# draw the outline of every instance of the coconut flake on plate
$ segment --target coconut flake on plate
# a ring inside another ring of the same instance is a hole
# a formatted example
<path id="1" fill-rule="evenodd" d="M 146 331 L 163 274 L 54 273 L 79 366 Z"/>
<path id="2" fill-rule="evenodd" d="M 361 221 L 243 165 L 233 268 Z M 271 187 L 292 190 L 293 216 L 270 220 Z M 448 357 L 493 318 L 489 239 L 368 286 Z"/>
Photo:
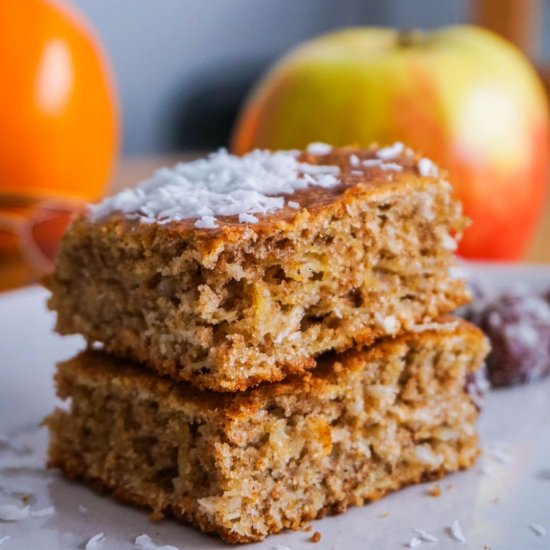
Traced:
<path id="1" fill-rule="evenodd" d="M 533 523 L 529 526 L 533 532 L 542 537 L 546 535 L 546 528 L 541 525 L 536 523 Z"/>
<path id="2" fill-rule="evenodd" d="M 17 521 L 25 519 L 29 517 L 30 513 L 30 506 L 20 507 L 10 504 L 0 505 L 0 521 Z"/>
<path id="3" fill-rule="evenodd" d="M 106 540 L 104 533 L 98 533 L 92 537 L 88 540 L 85 546 L 85 550 L 98 550 L 102 548 Z"/>
<path id="4" fill-rule="evenodd" d="M 36 510 L 30 512 L 30 516 L 35 517 L 47 517 L 55 514 L 55 507 L 53 506 L 49 506 L 44 508 Z"/>
<path id="5" fill-rule="evenodd" d="M 510 454 L 502 449 L 492 449 L 490 454 L 492 458 L 499 462 L 503 464 L 508 464 L 511 462 L 511 458 Z"/>
<path id="6" fill-rule="evenodd" d="M 195 218 L 195 227 L 202 229 L 214 229 L 218 227 L 217 216 L 237 216 L 248 223 L 255 223 L 250 220 L 258 214 L 268 214 L 284 208 L 285 200 L 284 195 L 291 195 L 297 191 L 313 186 L 329 189 L 340 183 L 338 176 L 340 168 L 334 165 L 316 165 L 299 161 L 295 151 L 277 151 L 255 150 L 241 157 L 233 155 L 222 149 L 204 158 L 158 170 L 151 179 L 141 182 L 137 187 L 125 190 L 94 205 L 88 207 L 89 218 L 94 222 L 114 213 L 119 213 L 146 223 L 154 222 L 162 224 Z M 320 144 L 313 144 L 318 149 Z"/>
<path id="7" fill-rule="evenodd" d="M 486 465 L 482 465 L 479 470 L 479 473 L 487 477 L 488 477 L 492 476 L 493 472 L 493 470 L 490 466 Z"/>
<path id="8" fill-rule="evenodd" d="M 157 545 L 152 541 L 151 537 L 145 534 L 142 534 L 137 537 L 134 542 L 135 546 L 141 550 L 178 550 L 178 548 L 174 546 L 170 545 L 165 545 L 161 546 Z"/>
<path id="9" fill-rule="evenodd" d="M 466 542 L 467 540 L 462 531 L 460 524 L 458 520 L 455 520 L 449 528 L 449 532 L 452 538 L 453 538 L 457 541 L 462 542 Z"/>
<path id="10" fill-rule="evenodd" d="M 414 528 L 416 529 L 413 529 L 414 532 L 422 541 L 427 542 L 436 543 L 440 540 L 435 537 L 435 536 L 430 534 L 423 530 L 418 528 Z"/>

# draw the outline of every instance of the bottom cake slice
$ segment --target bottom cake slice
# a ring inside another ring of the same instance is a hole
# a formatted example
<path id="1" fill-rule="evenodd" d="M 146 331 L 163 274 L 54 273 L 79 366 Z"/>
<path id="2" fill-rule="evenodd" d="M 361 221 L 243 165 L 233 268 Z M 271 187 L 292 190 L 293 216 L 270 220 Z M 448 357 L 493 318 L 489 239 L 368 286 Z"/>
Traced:
<path id="1" fill-rule="evenodd" d="M 475 429 L 477 410 L 466 389 L 469 376 L 478 369 L 488 349 L 483 333 L 465 322 L 449 318 L 424 330 L 381 342 L 366 349 L 323 358 L 317 369 L 305 375 L 236 394 L 215 394 L 166 380 L 97 351 L 88 351 L 58 366 L 57 383 L 59 397 L 71 399 L 68 410 L 57 409 L 46 421 L 51 433 L 50 466 L 61 468 L 70 478 L 79 478 L 121 500 L 151 508 L 155 515 L 170 514 L 231 542 L 255 541 L 286 528 L 296 529 L 309 520 L 381 497 L 384 493 L 472 465 L 479 451 Z"/>

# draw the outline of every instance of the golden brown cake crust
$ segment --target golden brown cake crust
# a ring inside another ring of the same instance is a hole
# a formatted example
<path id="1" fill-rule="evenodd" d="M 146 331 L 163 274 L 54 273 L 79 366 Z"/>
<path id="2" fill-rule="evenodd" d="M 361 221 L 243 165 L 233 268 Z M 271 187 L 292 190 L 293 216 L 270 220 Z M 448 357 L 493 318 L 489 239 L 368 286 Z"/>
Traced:
<path id="1" fill-rule="evenodd" d="M 207 532 L 214 532 L 228 542 L 251 542 L 283 529 L 297 529 L 310 520 L 373 500 L 401 487 L 473 465 L 478 452 L 475 422 L 478 413 L 466 390 L 467 377 L 479 367 L 487 351 L 486 339 L 475 327 L 451 318 L 441 321 L 441 328 L 403 335 L 394 339 L 387 339 L 365 350 L 324 357 L 316 371 L 275 384 L 265 384 L 240 394 L 218 394 L 157 377 L 128 363 L 123 365 L 102 352 L 87 352 L 58 366 L 57 383 L 58 395 L 72 400 L 71 410 L 57 410 L 46 421 L 51 433 L 50 465 L 128 502 L 151 508 L 155 517 L 168 513 Z"/>
<path id="2" fill-rule="evenodd" d="M 111 354 L 138 361 L 164 375 L 217 391 L 241 391 L 265 381 L 275 381 L 315 367 L 314 357 L 331 350 L 340 351 L 412 328 L 415 324 L 430 320 L 467 302 L 470 297 L 463 281 L 451 275 L 455 262 L 452 249 L 466 222 L 445 178 L 420 176 L 416 159 L 405 155 L 392 160 L 402 171 L 350 167 L 350 157 L 371 158 L 376 150 L 344 149 L 325 156 L 302 154 L 306 162 L 342 165 L 340 186 L 327 189 L 311 187 L 291 195 L 302 206 L 297 210 L 288 207 L 260 218 L 257 224 L 237 223 L 234 218 L 219 218 L 219 229 L 196 229 L 191 220 L 163 224 L 143 223 L 116 214 L 95 223 L 85 216 L 77 217 L 63 240 L 55 272 L 46 283 L 52 294 L 48 306 L 58 313 L 56 329 L 62 334 L 81 333 L 90 344 L 100 341 Z"/>

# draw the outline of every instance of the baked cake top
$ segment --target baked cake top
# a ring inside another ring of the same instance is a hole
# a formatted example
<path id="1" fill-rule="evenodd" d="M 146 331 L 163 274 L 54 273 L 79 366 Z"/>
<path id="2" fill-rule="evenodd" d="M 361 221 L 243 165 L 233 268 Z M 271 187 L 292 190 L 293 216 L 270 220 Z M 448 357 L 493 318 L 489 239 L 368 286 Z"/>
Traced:
<path id="1" fill-rule="evenodd" d="M 241 157 L 233 155 L 222 149 L 204 158 L 158 170 L 151 178 L 89 207 L 88 219 L 94 222 L 112 217 L 164 225 L 175 223 L 182 229 L 214 230 L 226 225 L 259 224 L 267 220 L 291 218 L 302 208 L 314 210 L 333 202 L 352 188 L 359 186 L 365 191 L 387 189 L 407 175 L 423 178 L 438 179 L 439 170 L 429 159 L 418 157 L 400 142 L 387 147 L 360 149 L 350 148 L 335 148 L 323 143 L 313 143 L 304 151 L 278 151 L 256 150 Z"/>

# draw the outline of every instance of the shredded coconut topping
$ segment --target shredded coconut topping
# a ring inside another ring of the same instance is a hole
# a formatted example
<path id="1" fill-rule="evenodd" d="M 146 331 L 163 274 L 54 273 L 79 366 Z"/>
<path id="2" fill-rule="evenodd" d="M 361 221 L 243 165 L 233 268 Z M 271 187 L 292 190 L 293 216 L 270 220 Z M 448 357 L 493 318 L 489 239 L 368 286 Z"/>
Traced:
<path id="1" fill-rule="evenodd" d="M 8 541 L 10 538 L 10 536 L 2 536 L 4 537 L 0 537 L 0 546 L 2 546 L 4 542 Z"/>
<path id="2" fill-rule="evenodd" d="M 379 159 L 386 160 L 390 160 L 394 159 L 404 152 L 404 146 L 402 142 L 397 142 L 392 145 L 381 149 L 376 154 Z"/>
<path id="3" fill-rule="evenodd" d="M 308 153 L 316 155 L 325 155 L 331 152 L 333 148 L 328 144 L 321 142 L 315 142 L 308 145 L 307 149 L 306 149 Z"/>
<path id="4" fill-rule="evenodd" d="M 177 550 L 179 549 L 171 545 L 167 545 L 161 546 L 156 545 L 148 535 L 142 534 L 136 538 L 134 543 L 136 547 L 142 550 Z"/>
<path id="5" fill-rule="evenodd" d="M 421 158 L 418 162 L 418 169 L 421 176 L 426 177 L 437 177 L 439 174 L 437 167 L 430 159 L 426 158 Z"/>
<path id="6" fill-rule="evenodd" d="M 147 222 L 167 223 L 196 217 L 195 227 L 208 229 L 218 227 L 216 216 L 239 216 L 240 220 L 249 223 L 256 223 L 257 219 L 253 214 L 267 214 L 285 207 L 285 198 L 281 195 L 290 195 L 298 190 L 313 186 L 329 188 L 338 184 L 339 167 L 331 165 L 315 165 L 299 162 L 295 151 L 283 151 L 275 152 L 256 150 L 242 157 L 235 156 L 222 149 L 206 158 L 186 163 L 180 163 L 171 168 L 164 168 L 156 172 L 152 178 L 141 183 L 135 188 L 125 190 L 96 204 L 89 207 L 89 217 L 95 221 L 116 212 Z M 319 144 L 313 144 L 315 149 L 319 150 Z"/>
<path id="7" fill-rule="evenodd" d="M 403 168 L 402 166 L 396 163 L 391 162 L 389 163 L 385 163 L 380 165 L 380 168 L 385 171 L 393 171 L 400 172 L 404 169 Z"/>
<path id="8" fill-rule="evenodd" d="M 0 506 L 0 521 L 17 521 L 28 518 L 30 514 L 30 506 L 20 507 L 9 504 Z"/>
<path id="9" fill-rule="evenodd" d="M 85 550 L 98 550 L 103 547 L 104 544 L 106 539 L 105 538 L 104 533 L 98 533 L 92 537 L 88 540 L 85 546 Z"/>
<path id="10" fill-rule="evenodd" d="M 381 166 L 382 164 L 382 160 L 380 159 L 367 159 L 361 162 L 364 167 L 374 167 Z"/>
<path id="11" fill-rule="evenodd" d="M 410 540 L 407 544 L 408 547 L 411 548 L 416 548 L 422 545 L 422 541 L 421 539 L 417 537 L 414 537 L 410 539 Z"/>

